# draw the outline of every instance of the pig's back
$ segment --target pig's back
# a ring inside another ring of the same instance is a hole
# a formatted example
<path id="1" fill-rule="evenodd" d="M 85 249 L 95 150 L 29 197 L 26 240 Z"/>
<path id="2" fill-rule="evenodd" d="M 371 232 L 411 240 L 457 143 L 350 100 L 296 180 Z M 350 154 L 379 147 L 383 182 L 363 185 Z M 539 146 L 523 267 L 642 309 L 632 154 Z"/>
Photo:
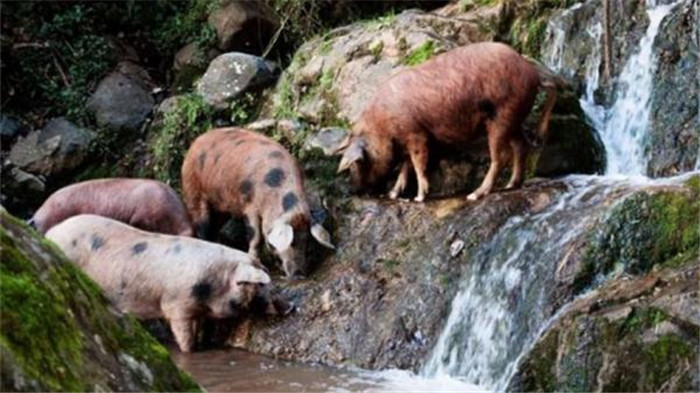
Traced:
<path id="1" fill-rule="evenodd" d="M 172 189 L 162 183 L 148 179 L 133 179 L 114 178 L 85 181 L 65 187 L 53 193 L 37 211 L 33 217 L 39 231 L 45 232 L 55 225 L 71 217 L 83 214 L 92 214 L 110 218 L 123 222 L 133 224 L 147 230 L 173 232 L 168 229 L 166 225 L 179 226 L 177 221 L 184 221 L 188 224 L 187 214 L 182 203 Z M 138 219 L 147 217 L 149 212 L 153 222 L 139 222 Z"/>
<path id="2" fill-rule="evenodd" d="M 188 153 L 185 165 L 190 170 L 195 170 L 198 174 L 199 185 L 210 197 L 209 203 L 219 211 L 242 212 L 245 206 L 253 202 L 274 194 L 275 189 L 296 190 L 302 195 L 303 185 L 303 178 L 295 159 L 282 145 L 263 135 L 243 129 L 234 127 L 211 130 L 196 139 Z"/>
<path id="3" fill-rule="evenodd" d="M 121 308 L 143 317 L 155 317 L 160 315 L 160 301 L 163 296 L 176 295 L 183 291 L 188 291 L 195 282 L 211 268 L 216 268 L 218 264 L 248 259 L 245 253 L 188 237 L 156 234 L 140 230 L 114 220 L 94 215 L 80 215 L 70 218 L 48 231 L 47 237 L 57 243 L 67 256 L 75 262 L 92 278 L 100 285 L 111 300 Z"/>
<path id="4" fill-rule="evenodd" d="M 531 107 L 539 86 L 539 77 L 535 68 L 517 52 L 508 46 L 500 43 L 479 43 L 460 47 L 437 56 L 418 66 L 396 74 L 380 87 L 374 97 L 371 106 L 381 108 L 380 113 L 390 118 L 393 123 L 406 122 L 398 127 L 413 128 L 417 125 L 431 132 L 440 140 L 452 143 L 472 138 L 469 131 L 474 131 L 483 121 L 499 116 L 506 116 L 508 122 L 521 122 Z"/>

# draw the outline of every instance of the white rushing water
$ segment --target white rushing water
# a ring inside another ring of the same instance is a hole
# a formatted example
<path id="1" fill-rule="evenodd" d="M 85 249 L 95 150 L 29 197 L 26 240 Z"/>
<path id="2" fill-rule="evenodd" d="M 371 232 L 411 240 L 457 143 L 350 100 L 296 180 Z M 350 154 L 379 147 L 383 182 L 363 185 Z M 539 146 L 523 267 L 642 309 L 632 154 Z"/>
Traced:
<path id="1" fill-rule="evenodd" d="M 601 43 L 602 26 L 598 24 L 592 27 L 588 32 L 596 45 L 587 64 L 586 87 L 585 94 L 580 100 L 582 108 L 598 131 L 605 146 L 607 157 L 607 174 L 638 175 L 646 175 L 647 171 L 646 149 L 647 129 L 649 125 L 651 100 L 653 89 L 653 79 L 657 62 L 657 57 L 653 50 L 653 44 L 663 20 L 679 2 L 666 5 L 656 5 L 655 1 L 647 0 L 647 12 L 649 23 L 636 51 L 630 56 L 619 75 L 615 101 L 609 109 L 596 103 L 594 94 L 600 83 Z M 547 59 L 548 65 L 556 70 L 561 70 L 561 63 Z"/>
<path id="2" fill-rule="evenodd" d="M 562 267 L 572 251 L 572 245 L 588 226 L 608 211 L 602 204 L 611 193 L 626 193 L 640 185 L 655 183 L 646 177 L 645 145 L 657 58 L 653 50 L 653 43 L 663 20 L 680 1 L 667 6 L 647 0 L 649 24 L 638 46 L 624 65 L 619 76 L 613 104 L 607 108 L 597 104 L 593 96 L 600 83 L 602 24 L 590 25 L 586 31 L 593 48 L 587 59 L 581 59 L 586 69 L 585 92 L 580 102 L 593 127 L 599 132 L 607 154 L 607 176 L 571 176 L 566 179 L 568 188 L 543 211 L 511 218 L 501 229 L 482 254 L 474 256 L 459 292 L 453 300 L 450 315 L 429 360 L 423 368 L 422 376 L 434 378 L 456 377 L 489 389 L 499 391 L 505 389 L 516 368 L 517 362 L 530 348 L 547 324 L 551 323 L 553 311 L 545 308 L 549 296 L 547 280 L 554 276 L 554 270 Z M 562 57 L 566 49 L 567 32 L 553 20 L 548 29 L 550 46 L 544 57 L 545 64 L 557 71 L 564 72 Z M 571 13 L 583 5 L 578 4 L 563 13 L 561 17 L 577 17 Z"/>

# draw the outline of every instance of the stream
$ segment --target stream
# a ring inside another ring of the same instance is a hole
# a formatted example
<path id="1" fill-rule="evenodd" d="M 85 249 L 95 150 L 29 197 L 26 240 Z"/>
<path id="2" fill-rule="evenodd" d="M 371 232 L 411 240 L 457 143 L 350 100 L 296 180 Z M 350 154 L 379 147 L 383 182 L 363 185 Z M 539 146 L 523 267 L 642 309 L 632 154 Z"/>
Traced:
<path id="1" fill-rule="evenodd" d="M 341 392 L 398 391 L 431 392 L 447 391 L 478 392 L 485 390 L 474 385 L 452 378 L 426 379 L 404 370 L 369 371 L 360 369 L 338 368 L 320 365 L 277 360 L 240 350 L 213 350 L 184 354 L 174 348 L 170 348 L 171 355 L 178 365 L 193 376 L 198 383 L 208 391 L 213 392 L 235 391 L 244 392 Z"/>

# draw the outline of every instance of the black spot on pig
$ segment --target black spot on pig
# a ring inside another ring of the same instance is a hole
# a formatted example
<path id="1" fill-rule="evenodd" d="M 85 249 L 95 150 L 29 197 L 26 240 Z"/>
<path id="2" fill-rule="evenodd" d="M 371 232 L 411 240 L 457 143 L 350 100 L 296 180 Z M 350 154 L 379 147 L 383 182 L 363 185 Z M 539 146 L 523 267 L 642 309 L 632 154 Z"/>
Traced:
<path id="1" fill-rule="evenodd" d="M 271 158 L 280 159 L 284 157 L 283 153 L 281 151 L 277 150 L 268 154 L 268 157 Z"/>
<path id="2" fill-rule="evenodd" d="M 214 158 L 214 165 L 216 165 L 217 164 L 220 157 L 221 156 L 220 153 L 217 153 Z"/>
<path id="3" fill-rule="evenodd" d="M 136 255 L 144 252 L 147 248 L 147 243 L 145 242 L 138 242 L 140 243 L 136 243 L 132 248 L 132 255 Z"/>
<path id="4" fill-rule="evenodd" d="M 206 302 L 212 293 L 212 284 L 202 281 L 192 286 L 191 291 L 191 296 L 197 300 L 197 302 L 202 303 Z"/>
<path id="5" fill-rule="evenodd" d="M 247 203 L 248 203 L 252 200 L 254 192 L 254 185 L 252 181 L 248 179 L 242 181 L 239 187 L 239 190 L 243 197 L 243 201 Z"/>
<path id="6" fill-rule="evenodd" d="M 95 251 L 99 249 L 105 244 L 105 240 L 99 236 L 94 234 L 91 237 L 91 247 L 92 251 Z"/>
<path id="7" fill-rule="evenodd" d="M 489 120 L 495 118 L 497 112 L 496 107 L 492 101 L 488 100 L 480 100 L 477 104 L 479 111 L 483 112 Z"/>
<path id="8" fill-rule="evenodd" d="M 198 158 L 199 166 L 200 170 L 202 170 L 204 166 L 206 158 L 206 153 L 201 153 Z"/>
<path id="9" fill-rule="evenodd" d="M 282 201 L 282 205 L 283 209 L 285 212 L 290 210 L 296 206 L 298 202 L 298 198 L 293 192 L 289 191 L 283 197 Z"/>
<path id="10" fill-rule="evenodd" d="M 264 181 L 268 186 L 276 188 L 281 186 L 282 183 L 285 179 L 285 175 L 284 171 L 280 168 L 272 168 L 265 176 Z"/>

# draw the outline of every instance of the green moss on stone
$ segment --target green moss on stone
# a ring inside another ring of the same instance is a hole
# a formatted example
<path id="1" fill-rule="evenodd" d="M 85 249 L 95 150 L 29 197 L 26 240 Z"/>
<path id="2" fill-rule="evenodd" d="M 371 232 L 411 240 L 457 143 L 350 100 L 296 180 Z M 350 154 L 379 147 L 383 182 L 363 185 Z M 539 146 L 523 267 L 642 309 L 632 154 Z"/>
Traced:
<path id="1" fill-rule="evenodd" d="M 624 271 L 634 274 L 643 274 L 657 267 L 665 267 L 680 266 L 699 259 L 700 239 L 697 222 L 700 212 L 700 199 L 696 192 L 676 191 L 663 191 L 655 193 L 639 192 L 626 199 L 613 209 L 609 217 L 602 223 L 602 227 L 591 241 L 584 258 L 584 267 L 576 279 L 576 287 L 580 290 L 589 285 L 598 274 L 607 274 L 617 265 L 622 266 Z"/>
<path id="2" fill-rule="evenodd" d="M 424 62 L 432 57 L 436 53 L 436 49 L 435 44 L 432 40 L 428 40 L 410 52 L 401 59 L 401 64 L 409 66 L 413 66 L 418 65 Z"/>

